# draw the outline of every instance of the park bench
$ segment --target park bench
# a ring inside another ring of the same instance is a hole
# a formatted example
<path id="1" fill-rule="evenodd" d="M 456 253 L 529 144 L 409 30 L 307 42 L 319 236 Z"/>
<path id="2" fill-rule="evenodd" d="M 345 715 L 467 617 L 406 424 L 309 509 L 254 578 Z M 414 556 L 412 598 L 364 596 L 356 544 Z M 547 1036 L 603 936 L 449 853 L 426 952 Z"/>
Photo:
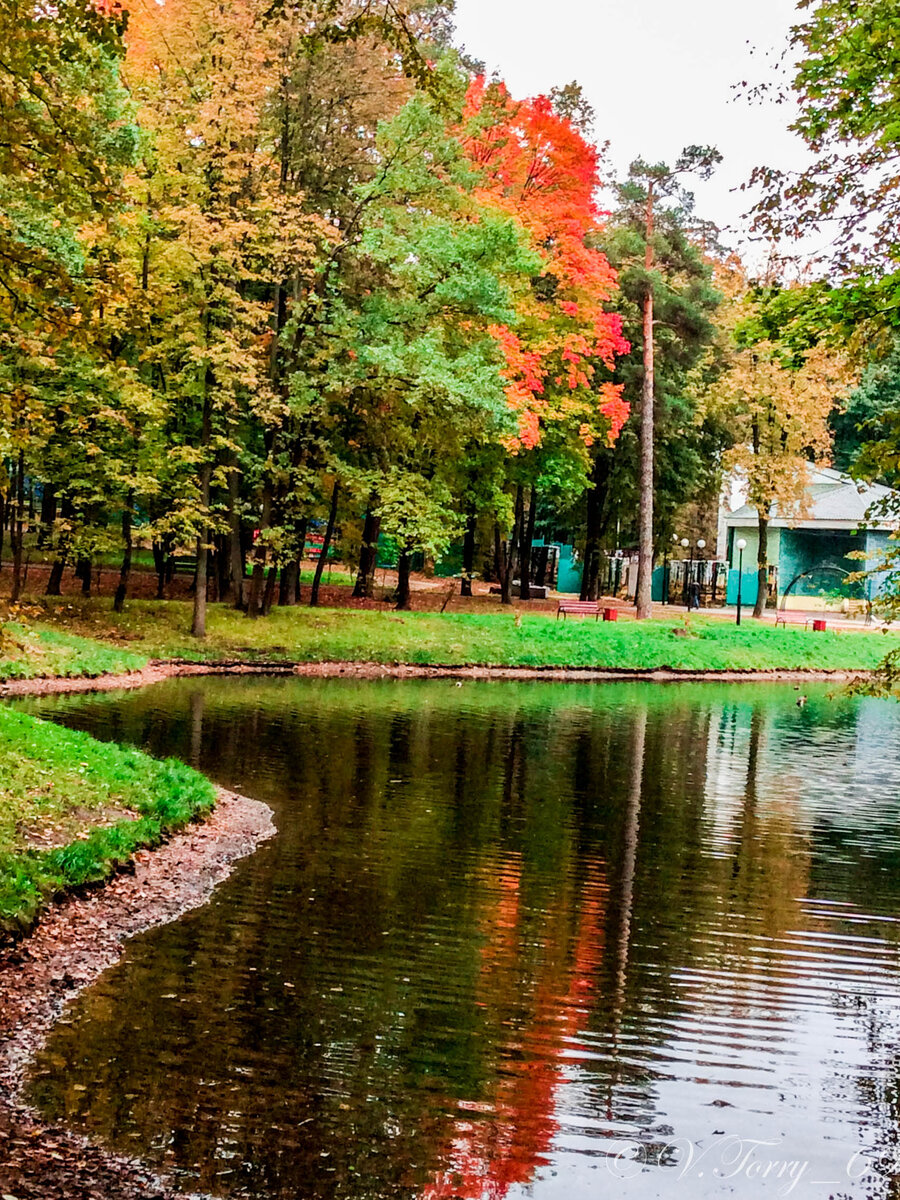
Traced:
<path id="1" fill-rule="evenodd" d="M 567 617 L 568 615 L 585 616 L 593 616 L 598 620 L 601 610 L 599 601 L 587 601 L 561 600 L 558 605 L 557 616 L 557 621 L 560 615 Z"/>
<path id="2" fill-rule="evenodd" d="M 775 628 L 780 624 L 786 628 L 788 624 L 797 625 L 803 624 L 804 628 L 809 629 L 811 624 L 818 630 L 824 630 L 826 623 L 823 616 L 812 616 L 804 614 L 794 614 L 784 611 L 776 613 Z"/>
<path id="3" fill-rule="evenodd" d="M 196 556 L 173 556 L 172 561 L 172 574 L 188 574 L 192 576 L 196 574 L 197 566 L 197 561 Z"/>

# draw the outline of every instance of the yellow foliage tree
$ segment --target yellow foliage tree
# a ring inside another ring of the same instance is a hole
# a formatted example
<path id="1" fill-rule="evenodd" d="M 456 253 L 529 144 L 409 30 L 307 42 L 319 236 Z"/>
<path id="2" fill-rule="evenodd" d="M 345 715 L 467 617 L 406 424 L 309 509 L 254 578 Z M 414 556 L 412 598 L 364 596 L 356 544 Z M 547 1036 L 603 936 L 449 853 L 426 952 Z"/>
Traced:
<path id="1" fill-rule="evenodd" d="M 732 298 L 723 323 L 725 369 L 715 384 L 713 401 L 732 428 L 733 446 L 726 454 L 723 464 L 745 480 L 748 502 L 758 511 L 758 585 L 754 616 L 762 617 L 767 592 L 768 528 L 775 511 L 781 519 L 803 520 L 808 515 L 810 464 L 828 459 L 832 439 L 828 419 L 833 407 L 847 395 L 855 381 L 845 354 L 819 344 L 798 357 L 784 344 L 774 340 L 749 341 L 749 330 L 753 329 L 757 306 L 745 295 Z"/>

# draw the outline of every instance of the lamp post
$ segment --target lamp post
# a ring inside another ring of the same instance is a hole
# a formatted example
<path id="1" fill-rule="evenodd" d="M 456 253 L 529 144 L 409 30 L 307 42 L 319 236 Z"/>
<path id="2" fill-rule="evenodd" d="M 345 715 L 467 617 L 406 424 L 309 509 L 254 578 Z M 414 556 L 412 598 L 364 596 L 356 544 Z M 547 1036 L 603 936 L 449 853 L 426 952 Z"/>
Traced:
<path id="1" fill-rule="evenodd" d="M 683 590 L 683 598 L 686 605 L 689 606 L 690 600 L 689 588 L 693 571 L 693 551 L 691 550 L 690 554 L 689 569 L 685 576 Z M 688 538 L 685 537 L 681 539 L 680 544 L 683 550 L 687 550 L 691 544 Z"/>
<path id="2" fill-rule="evenodd" d="M 706 541 L 702 538 L 697 540 L 696 545 L 698 553 L 697 557 L 698 561 L 698 566 L 697 570 L 698 578 L 697 582 L 702 588 L 702 575 L 703 573 L 700 567 L 700 563 L 702 560 L 702 553 L 706 546 Z M 699 609 L 699 593 L 698 595 L 698 611 Z"/>
<path id="3" fill-rule="evenodd" d="M 741 621 L 742 591 L 742 585 L 743 571 L 742 567 L 743 557 L 743 552 L 747 544 L 745 539 L 741 538 L 736 542 L 739 553 L 739 574 L 737 596 L 737 604 L 736 625 L 740 627 Z"/>

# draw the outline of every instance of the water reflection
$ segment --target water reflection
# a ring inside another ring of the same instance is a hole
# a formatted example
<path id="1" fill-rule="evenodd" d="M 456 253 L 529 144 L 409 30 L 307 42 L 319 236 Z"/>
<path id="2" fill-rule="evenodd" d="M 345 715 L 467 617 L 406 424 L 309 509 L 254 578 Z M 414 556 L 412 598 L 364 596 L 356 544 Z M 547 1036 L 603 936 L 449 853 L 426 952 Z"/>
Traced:
<path id="1" fill-rule="evenodd" d="M 551 1198 L 600 1192 L 628 1196 L 895 1196 L 900 997 L 900 786 L 899 710 L 884 702 L 833 700 L 814 690 L 801 710 L 791 688 L 610 686 L 213 680 L 172 682 L 139 694 L 42 700 L 40 710 L 70 724 L 191 760 L 220 781 L 272 804 L 280 832 L 197 913 L 134 941 L 124 962 L 75 1004 L 38 1063 L 31 1091 L 44 1112 L 178 1173 L 187 1187 L 225 1196 Z"/>

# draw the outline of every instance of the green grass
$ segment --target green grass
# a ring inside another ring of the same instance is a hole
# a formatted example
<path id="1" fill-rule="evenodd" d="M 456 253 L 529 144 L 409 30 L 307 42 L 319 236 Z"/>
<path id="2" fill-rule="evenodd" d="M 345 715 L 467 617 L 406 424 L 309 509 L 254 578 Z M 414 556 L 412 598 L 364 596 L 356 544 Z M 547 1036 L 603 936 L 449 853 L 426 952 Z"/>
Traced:
<path id="1" fill-rule="evenodd" d="M 98 676 L 111 673 L 121 673 L 139 670 L 146 665 L 146 658 L 141 655 L 74 634 L 63 629 L 43 626 L 28 626 L 11 622 L 0 626 L 0 681 L 45 677 Z"/>
<path id="2" fill-rule="evenodd" d="M 215 789 L 205 777 L 176 760 L 159 762 L 136 750 L 100 743 L 85 734 L 67 730 L 6 707 L 0 707 L 0 930 L 7 933 L 27 931 L 53 895 L 106 879 L 140 847 L 156 845 L 165 835 L 210 809 L 215 801 Z"/>
<path id="3" fill-rule="evenodd" d="M 804 669 L 859 670 L 875 669 L 889 650 L 900 647 L 900 635 L 860 631 L 814 633 L 801 627 L 779 628 L 748 620 L 739 628 L 723 620 L 695 616 L 686 629 L 680 616 L 646 622 L 599 623 L 592 620 L 556 620 L 552 614 L 525 614 L 518 628 L 511 610 L 477 614 L 398 613 L 389 611 L 293 608 L 275 609 L 267 619 L 251 620 L 226 606 L 210 605 L 207 640 L 199 642 L 190 636 L 190 606 L 182 602 L 131 601 L 121 618 L 111 613 L 108 602 L 92 601 L 79 610 L 68 604 L 46 610 L 69 628 L 96 638 L 126 639 L 134 652 L 150 657 L 208 661 L 236 658 L 262 662 L 335 660 L 436 665 L 481 665 L 642 670 L 668 668 L 699 671 Z"/>

